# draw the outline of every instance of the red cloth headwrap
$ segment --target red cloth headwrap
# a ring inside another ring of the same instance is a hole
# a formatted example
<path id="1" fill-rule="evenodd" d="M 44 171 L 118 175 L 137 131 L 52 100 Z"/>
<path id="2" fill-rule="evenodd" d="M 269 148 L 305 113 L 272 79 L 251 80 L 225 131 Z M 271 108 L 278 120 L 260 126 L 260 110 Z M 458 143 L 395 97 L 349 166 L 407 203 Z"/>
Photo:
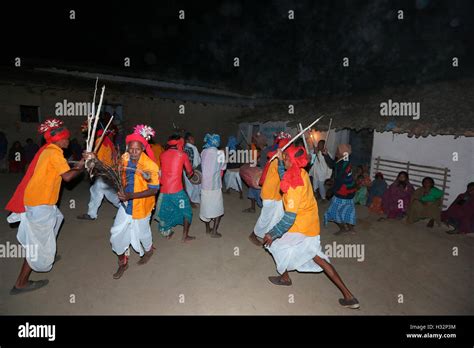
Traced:
<path id="1" fill-rule="evenodd" d="M 155 157 L 150 145 L 149 144 L 145 138 L 139 134 L 135 133 L 132 133 L 126 137 L 126 144 L 128 144 L 133 141 L 135 141 L 139 142 L 145 147 L 145 151 L 149 158 L 155 162 L 156 162 Z"/>
<path id="2" fill-rule="evenodd" d="M 50 129 L 44 133 L 44 137 L 47 143 L 51 143 L 56 142 L 60 140 L 69 138 L 70 137 L 70 133 L 68 129 L 64 127 L 57 127 L 59 128 Z"/>
<path id="3" fill-rule="evenodd" d="M 261 177 L 259 181 L 259 185 L 262 186 L 265 179 L 271 162 L 269 161 L 268 160 L 263 170 Z M 291 139 L 292 138 L 281 138 L 275 143 L 279 149 L 283 148 Z M 275 151 L 269 151 L 267 155 L 268 159 L 272 158 L 277 152 L 277 150 L 273 150 Z"/>
<path id="4" fill-rule="evenodd" d="M 177 140 L 170 140 L 166 143 L 170 146 L 176 146 L 178 150 L 183 151 L 185 143 L 183 138 L 181 138 Z"/>
<path id="5" fill-rule="evenodd" d="M 303 186 L 304 184 L 301 174 L 301 168 L 305 168 L 308 163 L 308 159 L 307 154 L 304 147 L 300 146 L 292 146 L 294 145 L 288 147 L 284 152 L 290 157 L 291 167 L 287 169 L 281 181 L 280 186 L 281 190 L 285 193 L 291 188 L 295 188 L 299 186 Z M 300 156 L 296 157 L 296 155 L 300 150 L 302 153 Z"/>

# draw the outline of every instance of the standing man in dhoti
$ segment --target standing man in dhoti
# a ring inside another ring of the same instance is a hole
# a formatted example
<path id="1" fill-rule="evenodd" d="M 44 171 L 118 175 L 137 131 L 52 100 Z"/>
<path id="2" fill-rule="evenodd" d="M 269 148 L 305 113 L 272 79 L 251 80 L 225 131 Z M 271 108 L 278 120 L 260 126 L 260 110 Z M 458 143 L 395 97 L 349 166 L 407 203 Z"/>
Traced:
<path id="1" fill-rule="evenodd" d="M 189 199 L 183 187 L 183 170 L 190 178 L 193 173 L 193 169 L 188 157 L 184 151 L 184 139 L 178 134 L 173 134 L 169 139 L 165 150 L 161 156 L 161 189 L 155 214 L 155 218 L 159 223 L 159 230 L 162 235 L 170 239 L 174 232 L 172 228 L 178 225 L 183 225 L 183 229 L 182 242 L 189 242 L 196 238 L 188 235 L 193 215 Z"/>
<path id="2" fill-rule="evenodd" d="M 343 294 L 343 298 L 338 301 L 342 306 L 354 309 L 359 308 L 359 302 L 347 288 L 334 268 L 329 262 L 328 257 L 323 253 L 320 242 L 320 227 L 317 202 L 314 197 L 308 173 L 304 169 L 308 162 L 307 155 L 304 147 L 291 146 L 283 153 L 279 149 L 279 172 L 281 176 L 280 188 L 283 193 L 283 200 L 285 211 L 283 218 L 264 237 L 264 245 L 273 256 L 280 276 L 269 277 L 270 282 L 276 285 L 291 286 L 292 282 L 289 276 L 289 271 L 310 272 L 324 272 Z"/>
<path id="3" fill-rule="evenodd" d="M 120 201 L 116 193 L 111 186 L 104 181 L 103 177 L 97 176 L 90 188 L 90 200 L 88 206 L 88 213 L 77 216 L 78 219 L 85 220 L 93 220 L 97 219 L 98 210 L 102 202 L 104 197 L 117 208 L 119 208 Z M 112 140 L 114 134 L 110 131 L 106 131 L 106 134 L 103 139 L 102 144 L 100 144 L 96 158 L 108 166 L 112 166 L 116 155 L 116 151 Z M 97 132 L 95 144 L 97 146 L 103 133 L 102 129 Z"/>
<path id="4" fill-rule="evenodd" d="M 206 232 L 213 238 L 219 238 L 223 236 L 218 232 L 218 228 L 221 218 L 224 214 L 224 210 L 222 190 L 222 179 L 223 173 L 226 168 L 225 154 L 218 148 L 220 144 L 220 136 L 217 134 L 206 134 L 204 140 L 205 144 L 201 156 L 202 164 L 202 187 L 201 194 L 200 219 L 206 223 Z M 212 220 L 213 224 L 212 231 L 210 225 Z"/>
<path id="5" fill-rule="evenodd" d="M 319 190 L 319 194 L 322 201 L 326 201 L 326 194 L 325 181 L 331 178 L 332 170 L 326 161 L 325 156 L 323 152 L 327 153 L 326 152 L 325 147 L 325 140 L 320 140 L 317 144 L 317 146 L 314 150 L 312 166 L 310 170 L 310 174 L 313 179 L 313 187 L 314 191 Z"/>
<path id="6" fill-rule="evenodd" d="M 70 132 L 63 125 L 62 121 L 55 119 L 49 119 L 39 126 L 39 131 L 44 137 L 46 144 L 39 149 L 29 166 L 26 173 L 6 207 L 6 210 L 13 212 L 7 219 L 8 223 L 20 222 L 17 235 L 17 239 L 26 250 L 26 256 L 16 283 L 9 293 L 13 295 L 38 289 L 48 284 L 48 280 L 30 281 L 29 277 L 32 271 L 39 272 L 49 272 L 52 268 L 56 253 L 56 238 L 64 217 L 56 205 L 57 204 L 62 180 L 68 182 L 79 175 L 84 167 L 84 159 L 81 159 L 75 168 L 71 169 L 63 155 L 63 149 L 68 148 Z"/>
<path id="7" fill-rule="evenodd" d="M 278 171 L 278 163 L 277 159 L 272 161 L 267 161 L 264 167 L 262 175 L 260 179 L 261 191 L 261 197 L 263 206 L 253 232 L 249 235 L 249 240 L 257 246 L 261 246 L 262 244 L 258 238 L 263 239 L 265 234 L 269 232 L 281 219 L 284 215 L 284 211 L 281 192 L 280 191 L 280 179 Z M 268 159 L 272 158 L 275 153 L 289 142 L 291 138 L 290 134 L 283 132 L 276 134 L 275 143 L 271 150 L 267 154 Z"/>
<path id="8" fill-rule="evenodd" d="M 155 205 L 155 197 L 159 189 L 159 183 L 158 166 L 155 162 L 154 155 L 148 141 L 155 133 L 153 129 L 145 125 L 139 125 L 134 128 L 134 132 L 126 137 L 126 153 L 122 155 L 124 192 L 117 193 L 121 203 L 112 227 L 110 240 L 113 250 L 118 256 L 119 268 L 112 278 L 119 279 L 128 268 L 128 257 L 126 252 L 130 245 L 140 254 L 139 266 L 147 263 L 153 254 L 153 248 L 150 224 L 151 213 Z"/>
<path id="9" fill-rule="evenodd" d="M 191 164 L 192 164 L 193 170 L 198 169 L 201 163 L 201 158 L 198 150 L 195 145 L 195 140 L 192 134 L 188 132 L 185 135 L 184 139 L 186 143 L 184 150 L 188 157 Z M 190 200 L 193 207 L 200 203 L 201 184 L 192 184 L 185 173 L 183 174 L 186 190 Z"/>

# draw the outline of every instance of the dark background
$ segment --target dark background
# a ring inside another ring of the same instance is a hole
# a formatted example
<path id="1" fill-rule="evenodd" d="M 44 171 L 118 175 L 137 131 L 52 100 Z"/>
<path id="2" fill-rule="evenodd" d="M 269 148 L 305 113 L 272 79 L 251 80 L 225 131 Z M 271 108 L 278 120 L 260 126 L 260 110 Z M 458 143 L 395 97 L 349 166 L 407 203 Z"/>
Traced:
<path id="1" fill-rule="evenodd" d="M 141 1 L 84 4 L 79 3 L 47 5 L 43 2 L 32 3 L 20 2 L 10 4 L 1 10 L 2 42 L 1 65 L 13 67 L 14 57 L 22 57 L 22 67 L 52 66 L 178 81 L 228 89 L 245 94 L 278 98 L 304 98 L 327 94 L 344 94 L 377 89 L 387 85 L 412 84 L 451 79 L 472 75 L 474 64 L 474 1 L 448 0 L 391 1 L 387 0 L 267 1 L 226 0 L 220 1 Z M 452 56 L 459 57 L 460 68 L 452 69 Z M 350 68 L 342 68 L 342 57 L 350 57 Z M 124 57 L 131 57 L 131 68 L 123 67 Z M 185 10 L 186 20 L 178 20 L 179 9 Z M 295 10 L 295 20 L 288 20 L 288 10 Z M 240 68 L 233 67 L 233 58 L 240 57 Z M 76 20 L 69 20 L 70 9 L 76 10 Z M 404 10 L 404 20 L 397 20 L 398 9 Z"/>

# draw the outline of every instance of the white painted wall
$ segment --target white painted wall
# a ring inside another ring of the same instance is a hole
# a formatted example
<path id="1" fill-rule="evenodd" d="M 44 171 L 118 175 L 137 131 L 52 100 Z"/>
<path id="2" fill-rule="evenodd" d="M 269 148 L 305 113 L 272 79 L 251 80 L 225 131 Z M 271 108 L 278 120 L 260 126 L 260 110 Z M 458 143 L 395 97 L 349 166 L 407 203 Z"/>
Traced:
<path id="1" fill-rule="evenodd" d="M 381 133 L 375 131 L 372 153 L 371 175 L 373 178 L 374 162 L 375 158 L 379 156 L 386 159 L 404 162 L 408 161 L 418 164 L 439 167 L 448 167 L 451 171 L 451 180 L 450 187 L 447 191 L 449 195 L 448 205 L 453 201 L 459 193 L 465 192 L 467 183 L 474 181 L 474 137 L 460 137 L 455 139 L 454 136 L 441 135 L 416 138 L 414 137 L 410 138 L 405 134 L 395 134 L 391 132 L 385 132 Z M 453 153 L 458 152 L 458 161 L 453 161 Z"/>

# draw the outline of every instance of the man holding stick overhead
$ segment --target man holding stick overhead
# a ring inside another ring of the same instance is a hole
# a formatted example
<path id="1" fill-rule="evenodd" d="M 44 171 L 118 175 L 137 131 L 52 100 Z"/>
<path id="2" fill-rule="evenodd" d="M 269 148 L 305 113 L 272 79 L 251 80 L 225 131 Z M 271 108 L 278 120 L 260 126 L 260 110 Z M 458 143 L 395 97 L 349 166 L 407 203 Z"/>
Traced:
<path id="1" fill-rule="evenodd" d="M 359 302 L 348 289 L 322 250 L 320 243 L 320 227 L 317 202 L 314 197 L 308 174 L 304 169 L 308 162 L 307 154 L 304 148 L 300 146 L 289 146 L 284 153 L 278 149 L 279 171 L 281 180 L 280 187 L 283 194 L 285 213 L 281 219 L 264 238 L 264 245 L 274 258 L 279 276 L 269 277 L 270 282 L 276 285 L 290 286 L 292 283 L 288 271 L 311 272 L 324 272 L 343 294 L 343 299 L 338 300 L 342 306 L 354 309 L 359 308 Z"/>
<path id="2" fill-rule="evenodd" d="M 101 176 L 97 176 L 90 188 L 90 200 L 88 206 L 88 213 L 77 216 L 78 219 L 85 220 L 93 220 L 97 219 L 97 214 L 104 197 L 117 208 L 119 208 L 120 201 L 115 191 L 105 182 Z M 106 166 L 113 166 L 113 160 L 116 155 L 116 151 L 113 142 L 113 132 L 108 130 L 106 132 L 102 142 L 101 137 L 104 133 L 103 128 L 96 132 L 97 136 L 95 142 L 95 146 L 98 146 L 97 159 L 104 163 Z"/>
<path id="3" fill-rule="evenodd" d="M 32 271 L 41 272 L 49 272 L 55 260 L 56 250 L 56 238 L 64 217 L 56 205 L 58 200 L 62 180 L 69 182 L 79 175 L 84 168 L 84 158 L 80 160 L 76 167 L 71 170 L 63 154 L 63 150 L 69 146 L 69 130 L 63 126 L 63 121 L 55 119 L 49 119 L 39 126 L 39 131 L 44 137 L 46 143 L 35 155 L 26 173 L 6 207 L 12 214 L 6 219 L 10 223 L 21 221 L 18 230 L 17 239 L 26 250 L 27 254 L 16 282 L 9 294 L 14 295 L 38 289 L 48 284 L 48 280 L 30 281 L 29 277 Z"/>
<path id="4" fill-rule="evenodd" d="M 260 179 L 261 191 L 261 195 L 263 206 L 253 232 L 249 235 L 249 240 L 257 246 L 261 246 L 262 244 L 258 238 L 263 238 L 265 234 L 269 232 L 274 226 L 283 217 L 284 213 L 282 198 L 280 191 L 280 179 L 278 171 L 278 161 L 274 160 L 275 161 L 268 161 L 265 165 Z M 277 153 L 277 149 L 282 147 L 288 143 L 291 138 L 290 134 L 283 132 L 281 132 L 276 135 L 274 144 L 270 152 L 268 152 L 267 157 L 270 158 Z"/>
<path id="5" fill-rule="evenodd" d="M 153 254 L 152 236 L 149 220 L 155 204 L 155 197 L 159 188 L 158 166 L 155 162 L 153 153 L 148 141 L 155 133 L 153 129 L 145 125 L 138 125 L 134 128 L 134 132 L 126 137 L 127 151 L 122 157 L 124 192 L 118 192 L 118 197 L 122 203 L 118 211 L 111 229 L 111 241 L 112 249 L 118 256 L 119 268 L 112 278 L 119 279 L 128 268 L 128 258 L 126 252 L 130 245 L 138 252 L 141 258 L 138 264 L 142 265 L 147 263 Z"/>

